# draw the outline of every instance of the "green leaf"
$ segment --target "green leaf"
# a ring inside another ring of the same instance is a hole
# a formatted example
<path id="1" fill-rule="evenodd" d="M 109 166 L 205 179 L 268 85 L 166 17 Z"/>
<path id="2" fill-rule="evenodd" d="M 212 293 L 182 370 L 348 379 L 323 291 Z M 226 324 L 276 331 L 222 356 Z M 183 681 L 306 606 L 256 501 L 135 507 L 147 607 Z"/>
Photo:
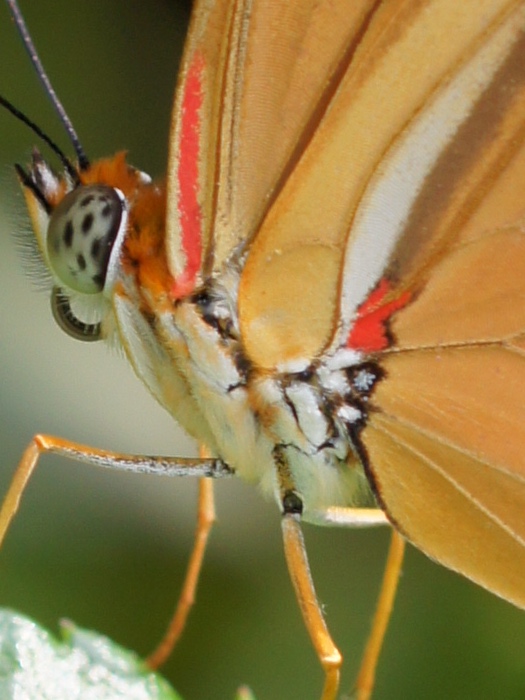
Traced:
<path id="1" fill-rule="evenodd" d="M 95 633 L 80 629 L 69 623 L 63 623 L 61 630 L 62 641 L 57 640 L 29 619 L 7 610 L 0 610 L 0 699 L 5 700 L 17 700 L 24 698 L 35 700 L 182 700 L 163 678 L 147 669 L 144 663 L 133 653 L 123 649 L 106 638 Z"/>

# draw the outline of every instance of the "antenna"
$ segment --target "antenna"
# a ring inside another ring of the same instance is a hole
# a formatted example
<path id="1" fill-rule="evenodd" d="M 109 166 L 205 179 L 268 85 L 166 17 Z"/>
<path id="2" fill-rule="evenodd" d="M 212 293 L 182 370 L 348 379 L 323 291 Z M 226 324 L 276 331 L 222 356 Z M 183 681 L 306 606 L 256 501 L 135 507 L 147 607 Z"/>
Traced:
<path id="1" fill-rule="evenodd" d="M 80 181 L 78 172 L 70 160 L 48 135 L 40 129 L 40 127 L 27 117 L 24 113 L 17 109 L 14 105 L 0 94 L 0 105 L 9 111 L 12 115 L 31 129 L 40 139 L 46 143 L 59 158 L 74 182 L 78 185 Z"/>
<path id="2" fill-rule="evenodd" d="M 62 124 L 71 142 L 78 159 L 79 170 L 86 170 L 89 166 L 89 160 L 86 155 L 74 127 L 54 89 L 41 62 L 20 9 L 16 0 L 6 0 L 12 16 L 22 40 L 24 46 L 35 69 L 36 73 Z M 27 118 L 16 115 L 9 105 L 8 109 L 30 127 L 50 145 L 50 140 L 37 131 L 34 126 Z"/>

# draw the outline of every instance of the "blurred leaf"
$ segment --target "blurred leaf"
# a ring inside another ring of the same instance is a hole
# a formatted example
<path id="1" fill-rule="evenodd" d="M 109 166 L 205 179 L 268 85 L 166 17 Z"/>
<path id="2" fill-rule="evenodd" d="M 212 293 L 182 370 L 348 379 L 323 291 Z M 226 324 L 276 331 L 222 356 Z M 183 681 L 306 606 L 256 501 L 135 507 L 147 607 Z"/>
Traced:
<path id="1" fill-rule="evenodd" d="M 241 686 L 238 690 L 234 700 L 256 700 L 255 696 L 254 695 L 250 689 L 246 686 Z"/>
<path id="2" fill-rule="evenodd" d="M 0 610 L 0 697 L 4 700 L 27 698 L 33 700 L 126 700 L 181 700 L 164 679 L 147 669 L 142 661 L 133 653 L 123 649 L 106 638 L 95 633 L 79 629 L 69 622 L 62 623 L 61 630 L 63 641 L 56 640 L 46 631 L 27 618 L 7 610 Z"/>

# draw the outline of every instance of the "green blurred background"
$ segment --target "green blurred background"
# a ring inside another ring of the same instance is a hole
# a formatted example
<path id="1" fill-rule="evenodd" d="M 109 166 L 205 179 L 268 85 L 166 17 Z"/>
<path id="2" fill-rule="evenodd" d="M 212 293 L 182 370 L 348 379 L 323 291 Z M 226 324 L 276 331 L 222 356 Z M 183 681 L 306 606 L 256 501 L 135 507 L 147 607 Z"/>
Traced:
<path id="1" fill-rule="evenodd" d="M 192 539 L 196 483 L 113 474 L 47 457 L 32 481 L 0 557 L 0 604 L 15 607 L 53 629 L 62 616 L 95 629 L 144 655 L 155 644 L 173 608 Z M 129 452 L 193 455 L 194 447 L 144 390 L 120 356 L 102 347 L 80 344 L 62 334 L 50 317 L 48 295 L 37 292 L 23 265 L 10 232 L 29 228 L 10 164 L 26 161 L 35 138 L 6 113 L 0 113 L 0 404 L 1 486 L 3 491 L 28 440 L 37 431 L 54 433 L 89 444 Z M 233 480 L 217 484 L 219 521 L 213 534 L 196 605 L 184 637 L 164 672 L 186 700 L 228 700 L 241 682 L 251 685 L 259 700 L 313 700 L 319 697 L 323 678 L 304 629 L 283 562 L 278 512 L 251 488 Z M 91 158 L 128 148 L 131 162 L 155 176 L 165 169 L 168 122 L 172 92 L 189 10 L 188 3 L 164 0 L 33 1 L 21 3 L 42 58 Z M 378 673 L 376 699 L 525 699 L 525 615 L 409 549 L 395 612 Z M 371 617 L 387 546 L 388 533 L 331 531 L 307 527 L 305 533 L 316 583 L 334 636 L 345 657 L 343 688 L 350 689 Z M 5 7 L 0 5 L 0 91 L 68 150 L 67 143 L 30 67 Z"/>

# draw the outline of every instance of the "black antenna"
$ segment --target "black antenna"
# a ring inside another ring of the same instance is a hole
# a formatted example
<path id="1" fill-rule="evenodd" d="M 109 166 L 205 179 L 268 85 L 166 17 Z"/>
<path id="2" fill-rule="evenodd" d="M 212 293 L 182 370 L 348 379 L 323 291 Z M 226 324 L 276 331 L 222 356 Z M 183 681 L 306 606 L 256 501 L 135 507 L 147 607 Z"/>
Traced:
<path id="1" fill-rule="evenodd" d="M 22 40 L 24 46 L 35 69 L 36 73 L 62 124 L 71 142 L 77 156 L 80 171 L 85 170 L 89 167 L 89 161 L 80 142 L 79 138 L 62 104 L 53 88 L 42 64 L 28 30 L 20 9 L 16 0 L 5 0 L 10 10 Z M 37 133 L 33 125 L 25 117 L 21 119 Z M 40 133 L 39 135 L 50 145 L 49 140 Z M 8 108 L 14 115 L 14 110 L 9 107 Z"/>
<path id="2" fill-rule="evenodd" d="M 47 134 L 37 125 L 5 98 L 0 94 L 0 104 L 12 114 L 16 118 L 30 128 L 40 139 L 46 143 L 59 158 L 72 179 L 79 186 L 80 182 L 78 171 L 69 159 Z"/>

